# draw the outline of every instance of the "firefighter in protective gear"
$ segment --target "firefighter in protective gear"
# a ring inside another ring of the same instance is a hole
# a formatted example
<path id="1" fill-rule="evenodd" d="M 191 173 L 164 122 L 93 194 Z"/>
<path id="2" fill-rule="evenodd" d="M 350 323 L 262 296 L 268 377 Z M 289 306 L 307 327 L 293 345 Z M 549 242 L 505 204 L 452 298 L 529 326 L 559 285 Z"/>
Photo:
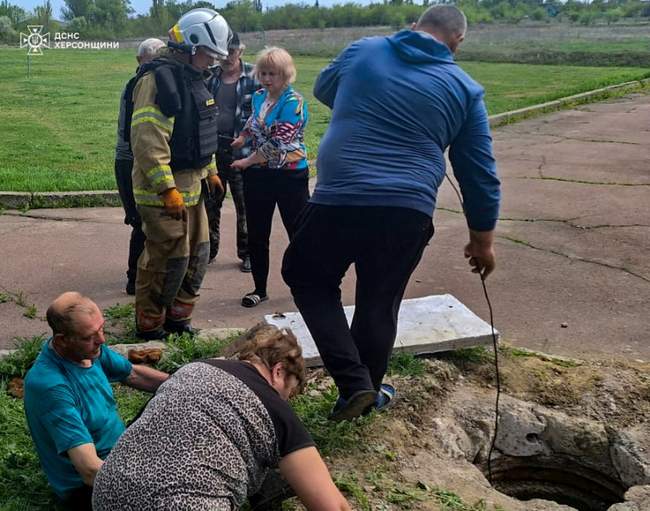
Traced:
<path id="1" fill-rule="evenodd" d="M 142 67 L 131 91 L 130 141 L 134 157 L 134 165 L 132 174 L 134 197 L 143 222 L 143 230 L 147 238 L 144 251 L 138 262 L 136 286 L 136 330 L 139 337 L 145 339 L 163 338 L 169 333 L 191 332 L 192 309 L 197 300 L 209 257 L 209 236 L 207 219 L 202 193 L 208 188 L 223 193 L 216 169 L 214 154 L 217 149 L 217 111 L 214 99 L 205 82 L 207 70 L 215 64 L 215 60 L 226 55 L 230 29 L 222 16 L 209 9 L 196 9 L 186 13 L 170 31 L 169 49 L 162 51 L 159 58 Z"/>

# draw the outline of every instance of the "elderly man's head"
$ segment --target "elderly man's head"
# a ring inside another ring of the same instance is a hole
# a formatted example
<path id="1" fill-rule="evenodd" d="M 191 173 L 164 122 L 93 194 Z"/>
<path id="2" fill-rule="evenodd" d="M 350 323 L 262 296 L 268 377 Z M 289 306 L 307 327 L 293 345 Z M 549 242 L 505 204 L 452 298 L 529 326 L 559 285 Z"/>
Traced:
<path id="1" fill-rule="evenodd" d="M 53 341 L 55 348 L 60 355 L 75 362 L 80 362 L 84 360 L 97 358 L 101 353 L 101 346 L 105 341 L 103 329 L 105 323 L 101 310 L 93 301 L 77 292 L 66 292 L 54 300 L 48 309 L 46 315 L 47 320 L 53 332 Z"/>
<path id="2" fill-rule="evenodd" d="M 245 49 L 245 44 L 241 41 L 237 32 L 233 32 L 230 40 L 228 44 L 228 56 L 224 59 L 221 60 L 220 65 L 225 72 L 229 72 L 239 70 L 239 61 Z"/>
<path id="3" fill-rule="evenodd" d="M 151 61 L 157 56 L 161 48 L 165 47 L 165 43 L 163 43 L 160 39 L 154 38 L 148 38 L 140 43 L 137 50 L 136 58 L 139 64 L 141 65 Z"/>
<path id="4" fill-rule="evenodd" d="M 447 45 L 454 54 L 457 50 L 459 45 L 464 39 L 467 26 L 467 21 L 463 12 L 456 7 L 451 5 L 434 5 L 426 10 L 420 17 L 415 26 L 415 30 L 426 32 L 432 35 L 437 39 Z"/>

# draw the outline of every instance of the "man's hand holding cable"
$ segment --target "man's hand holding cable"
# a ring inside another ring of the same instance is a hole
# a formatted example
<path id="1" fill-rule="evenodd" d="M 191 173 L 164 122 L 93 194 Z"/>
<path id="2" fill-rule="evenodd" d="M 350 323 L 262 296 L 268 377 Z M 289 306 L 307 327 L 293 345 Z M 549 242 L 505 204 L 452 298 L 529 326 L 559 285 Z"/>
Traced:
<path id="1" fill-rule="evenodd" d="M 187 211 L 181 193 L 174 187 L 166 190 L 162 193 L 162 197 L 166 213 L 173 218 L 177 220 L 187 220 Z"/>
<path id="2" fill-rule="evenodd" d="M 494 231 L 478 231 L 470 230 L 470 242 L 464 247 L 464 256 L 469 259 L 469 264 L 473 267 L 472 272 L 480 274 L 483 279 L 493 272 L 496 264 L 494 248 L 493 247 Z"/>

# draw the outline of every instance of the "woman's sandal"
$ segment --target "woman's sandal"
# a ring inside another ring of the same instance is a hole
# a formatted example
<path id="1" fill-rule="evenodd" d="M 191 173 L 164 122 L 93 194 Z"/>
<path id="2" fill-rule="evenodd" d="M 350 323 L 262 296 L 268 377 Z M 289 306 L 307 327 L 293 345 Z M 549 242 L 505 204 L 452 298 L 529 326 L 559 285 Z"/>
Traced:
<path id="1" fill-rule="evenodd" d="M 268 294 L 261 295 L 255 292 L 247 293 L 242 299 L 240 304 L 244 307 L 251 308 L 256 306 L 263 302 L 268 300 Z"/>

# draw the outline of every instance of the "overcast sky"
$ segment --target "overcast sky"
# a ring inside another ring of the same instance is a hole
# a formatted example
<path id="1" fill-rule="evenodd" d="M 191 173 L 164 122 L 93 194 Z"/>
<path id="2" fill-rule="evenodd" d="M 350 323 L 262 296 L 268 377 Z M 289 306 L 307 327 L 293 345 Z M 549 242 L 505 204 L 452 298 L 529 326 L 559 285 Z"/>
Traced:
<path id="1" fill-rule="evenodd" d="M 143 14 L 147 13 L 151 4 L 151 0 L 131 0 L 131 6 L 137 14 Z M 11 4 L 16 4 L 27 10 L 32 10 L 38 5 L 42 4 L 44 0 L 9 0 Z M 51 0 L 56 19 L 61 19 L 61 8 L 65 6 L 64 0 Z M 262 0 L 264 6 L 268 7 L 280 5 L 290 2 L 283 0 Z M 320 6 L 327 6 L 339 3 L 346 3 L 347 0 L 319 0 Z M 225 6 L 228 0 L 216 0 L 211 2 L 218 8 Z M 365 4 L 371 3 L 370 0 L 356 0 L 356 3 Z M 313 0 L 308 0 L 303 3 L 311 3 Z M 299 3 L 303 0 L 298 0 L 293 3 Z"/>

